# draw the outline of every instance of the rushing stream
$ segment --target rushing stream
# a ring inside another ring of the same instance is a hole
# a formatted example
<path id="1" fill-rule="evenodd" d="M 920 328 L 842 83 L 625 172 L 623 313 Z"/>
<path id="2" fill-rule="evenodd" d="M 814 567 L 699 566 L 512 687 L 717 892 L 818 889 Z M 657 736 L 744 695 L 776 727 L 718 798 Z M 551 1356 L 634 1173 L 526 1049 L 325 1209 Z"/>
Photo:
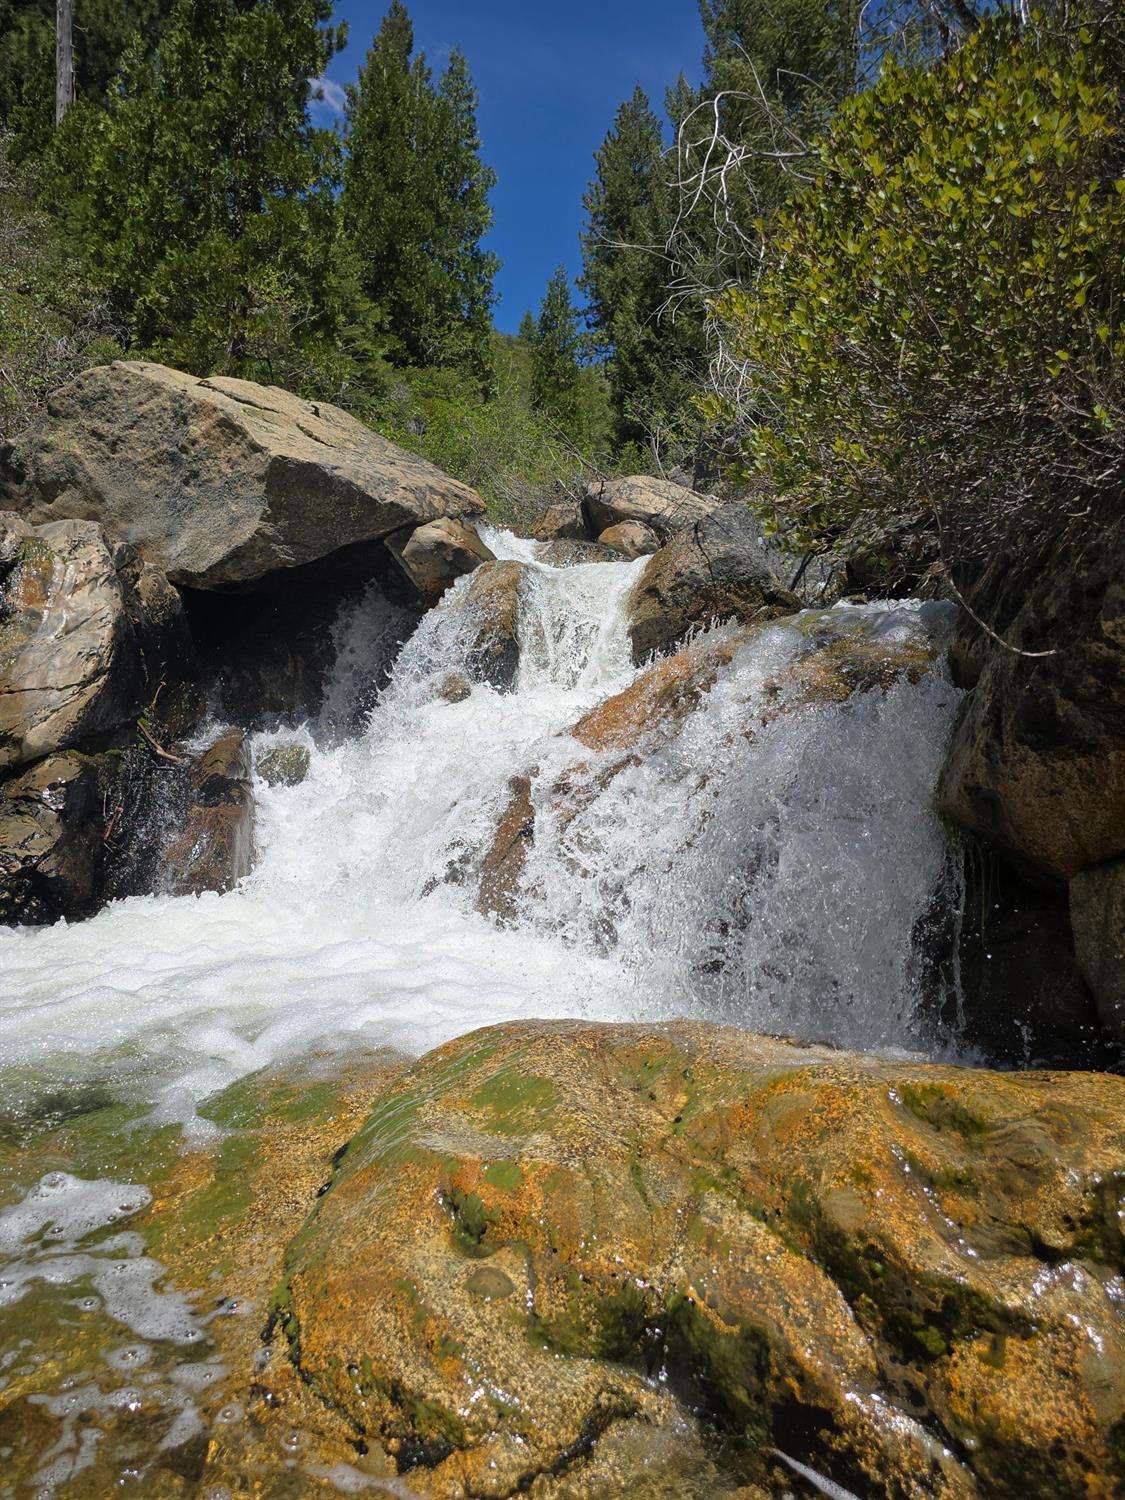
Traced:
<path id="1" fill-rule="evenodd" d="M 925 1046 L 912 992 L 912 931 L 941 877 L 945 845 L 929 801 L 956 695 L 941 671 L 843 705 L 817 706 L 780 719 L 749 743 L 731 734 L 732 716 L 756 685 L 777 674 L 799 641 L 792 630 L 770 630 L 743 652 L 672 748 L 632 769 L 584 811 L 568 838 L 583 845 L 583 870 L 544 839 L 532 858 L 538 901 L 516 929 L 501 930 L 474 912 L 472 891 L 440 880 L 453 859 L 488 843 L 512 773 L 567 758 L 564 729 L 634 676 L 621 606 L 640 563 L 538 568 L 522 603 L 520 676 L 510 695 L 479 684 L 464 702 L 445 702 L 436 686 L 463 662 L 471 630 L 461 603 L 464 581 L 422 624 L 399 656 L 392 681 L 360 733 L 314 749 L 309 777 L 299 788 L 258 786 L 257 868 L 234 894 L 123 900 L 86 923 L 0 933 L 0 1066 L 12 1082 L 109 1076 L 154 1103 L 159 1121 L 193 1122 L 196 1103 L 238 1077 L 284 1059 L 358 1042 L 418 1052 L 470 1028 L 512 1017 L 557 1016 L 621 1019 L 693 1014 L 861 1045 Z M 334 717 L 363 686 L 365 661 L 386 652 L 389 609 L 376 595 L 340 625 L 341 660 L 326 699 Z M 924 630 L 925 605 L 857 610 L 867 630 L 894 635 Z M 597 939 L 610 883 L 628 890 L 611 953 Z M 699 959 L 734 928 L 720 978 L 700 981 Z M 535 545 L 500 532 L 488 538 L 500 555 L 531 562 Z"/>
<path id="2" fill-rule="evenodd" d="M 338 623 L 339 660 L 320 723 L 301 731 L 312 751 L 309 777 L 297 788 L 257 786 L 257 867 L 231 895 L 130 898 L 82 924 L 0 932 L 0 1082 L 10 1119 L 45 1097 L 96 1087 L 199 1145 L 218 1132 L 198 1111 L 208 1098 L 245 1076 L 319 1055 L 389 1048 L 414 1054 L 474 1027 L 521 1016 L 644 1019 L 691 1015 L 871 1047 L 941 1050 L 921 1006 L 914 937 L 945 877 L 946 849 L 930 796 L 957 697 L 943 669 L 838 703 L 811 704 L 776 718 L 750 738 L 735 732 L 746 703 L 783 672 L 802 640 L 799 629 L 771 626 L 741 650 L 677 738 L 599 788 L 591 781 L 563 837 L 539 836 L 525 870 L 522 920 L 502 927 L 476 912 L 476 882 L 448 876 L 480 859 L 507 801 L 510 777 L 535 768 L 541 830 L 551 828 L 545 799 L 556 775 L 574 762 L 575 743 L 564 734 L 591 707 L 635 678 L 622 605 L 641 562 L 552 568 L 535 561 L 536 544 L 490 532 L 493 550 L 533 569 L 521 601 L 521 668 L 511 694 L 477 683 L 457 702 L 440 691 L 450 673 L 464 670 L 474 631 L 463 579 L 410 637 L 372 711 L 345 734 L 401 621 L 375 593 Z M 42 1180 L 0 1182 L 0 1308 L 17 1305 L 31 1283 L 85 1287 L 143 1348 L 153 1339 L 189 1344 L 203 1337 L 178 1296 L 158 1291 L 159 1267 L 119 1222 L 148 1202 L 149 1187 L 58 1162 Z M 852 609 L 856 630 L 908 640 L 942 626 L 941 607 L 910 604 Z M 45 1496 L 82 1456 L 73 1432 L 62 1470 L 41 1469 Z M 188 1410 L 190 1378 L 172 1371 L 166 1389 Z M 66 1396 L 55 1395 L 56 1416 L 66 1431 Z M 260 749 L 290 736 L 259 736 Z M 209 1379 L 204 1359 L 190 1379 Z"/>

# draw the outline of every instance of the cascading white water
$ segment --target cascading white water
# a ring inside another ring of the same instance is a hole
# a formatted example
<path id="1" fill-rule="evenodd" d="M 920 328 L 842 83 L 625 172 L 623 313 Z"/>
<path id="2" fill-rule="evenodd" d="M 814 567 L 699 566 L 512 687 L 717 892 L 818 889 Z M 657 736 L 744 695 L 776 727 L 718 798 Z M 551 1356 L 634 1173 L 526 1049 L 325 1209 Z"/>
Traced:
<path id="1" fill-rule="evenodd" d="M 546 797 L 552 770 L 575 760 L 566 731 L 597 701 L 633 680 L 622 602 L 642 562 L 551 568 L 534 561 L 535 545 L 497 532 L 487 537 L 495 552 L 529 566 L 521 603 L 521 664 L 515 690 L 505 695 L 480 682 L 458 703 L 441 696 L 441 682 L 467 663 L 475 628 L 464 580 L 421 622 L 360 733 L 339 738 L 357 692 L 370 691 L 364 665 L 398 624 L 373 597 L 339 625 L 340 666 L 326 698 L 325 722 L 337 737 L 307 735 L 313 752 L 309 778 L 297 788 L 259 786 L 257 869 L 233 894 L 124 900 L 85 924 L 0 933 L 0 1072 L 11 1096 L 62 1079 L 96 1075 L 152 1103 L 155 1117 L 199 1131 L 199 1101 L 241 1075 L 312 1051 L 366 1045 L 420 1051 L 469 1028 L 512 1017 L 579 1015 L 606 1020 L 690 1014 L 866 1044 L 926 1045 L 912 986 L 911 933 L 940 879 L 944 847 L 929 797 L 956 696 L 942 671 L 837 705 L 804 706 L 746 739 L 732 732 L 736 717 L 766 678 L 783 672 L 800 639 L 794 630 L 768 629 L 739 653 L 676 741 L 617 777 L 553 839 Z M 476 913 L 474 881 L 448 878 L 478 861 L 507 802 L 510 776 L 537 766 L 543 818 L 524 880 L 524 921 L 502 929 Z M 856 617 L 866 630 L 926 631 L 926 609 L 906 606 Z"/>

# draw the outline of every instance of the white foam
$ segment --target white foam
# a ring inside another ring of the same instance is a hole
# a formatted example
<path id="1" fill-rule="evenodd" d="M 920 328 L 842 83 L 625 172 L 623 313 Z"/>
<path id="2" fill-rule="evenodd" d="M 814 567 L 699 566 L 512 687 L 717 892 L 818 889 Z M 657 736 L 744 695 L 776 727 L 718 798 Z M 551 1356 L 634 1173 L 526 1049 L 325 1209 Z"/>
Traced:
<path id="1" fill-rule="evenodd" d="M 538 562 L 538 544 L 489 531 L 492 549 L 528 567 L 520 612 L 521 665 L 516 690 L 505 695 L 478 681 L 463 702 L 447 703 L 439 689 L 451 670 L 468 671 L 475 630 L 464 579 L 421 621 L 362 730 L 335 742 L 318 731 L 303 785 L 258 788 L 257 868 L 232 894 L 149 898 L 120 902 L 86 923 L 0 933 L 0 1066 L 46 1082 L 96 1073 L 153 1106 L 153 1119 L 205 1133 L 196 1113 L 203 1099 L 245 1074 L 327 1049 L 369 1047 L 420 1052 L 474 1027 L 519 1017 L 645 1018 L 679 1013 L 716 1014 L 767 1029 L 919 1044 L 911 1006 L 910 933 L 941 859 L 941 831 L 929 807 L 934 770 L 956 697 L 941 675 L 848 704 L 793 713 L 748 743 L 731 739 L 735 720 L 766 675 L 781 671 L 797 646 L 795 632 L 766 632 L 738 661 L 673 747 L 619 777 L 552 843 L 547 809 L 530 865 L 526 921 L 503 931 L 475 912 L 474 866 L 490 841 L 513 774 L 540 767 L 536 798 L 546 804 L 550 770 L 574 755 L 559 733 L 634 676 L 622 604 L 643 560 L 556 569 Z M 385 664 L 398 621 L 371 595 L 339 624 L 340 666 L 326 698 L 332 721 L 343 724 L 375 662 Z M 883 634 L 925 628 L 924 610 L 898 607 L 856 615 L 857 626 Z M 700 955 L 719 960 L 712 973 L 700 973 Z"/>
<path id="2" fill-rule="evenodd" d="M 76 1243 L 93 1232 L 134 1214 L 151 1203 L 151 1194 L 146 1187 L 107 1180 L 84 1180 L 63 1172 L 53 1172 L 44 1176 L 21 1202 L 0 1210 L 0 1254 L 15 1254 L 33 1239 L 40 1239 L 43 1244 Z"/>

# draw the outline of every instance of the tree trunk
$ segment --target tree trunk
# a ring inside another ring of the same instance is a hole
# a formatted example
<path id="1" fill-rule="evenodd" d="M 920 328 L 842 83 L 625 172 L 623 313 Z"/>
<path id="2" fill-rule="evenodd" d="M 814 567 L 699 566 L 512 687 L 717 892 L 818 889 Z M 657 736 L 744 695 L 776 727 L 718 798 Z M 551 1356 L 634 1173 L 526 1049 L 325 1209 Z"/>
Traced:
<path id="1" fill-rule="evenodd" d="M 56 85 L 55 118 L 56 125 L 61 122 L 74 97 L 73 24 L 73 0 L 56 0 Z"/>

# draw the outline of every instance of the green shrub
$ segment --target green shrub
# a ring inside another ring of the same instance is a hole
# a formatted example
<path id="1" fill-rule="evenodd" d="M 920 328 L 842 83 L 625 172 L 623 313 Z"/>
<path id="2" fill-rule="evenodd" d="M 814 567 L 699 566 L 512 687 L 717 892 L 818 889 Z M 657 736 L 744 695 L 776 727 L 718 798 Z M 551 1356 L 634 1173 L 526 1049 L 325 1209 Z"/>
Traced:
<path id="1" fill-rule="evenodd" d="M 1057 25 L 1039 16 L 1021 29 L 1008 16 L 991 19 L 948 60 L 929 71 L 889 65 L 876 86 L 842 106 L 818 148 L 817 180 L 783 211 L 767 235 L 764 271 L 756 285 L 729 291 L 714 308 L 721 338 L 723 374 L 706 406 L 711 417 L 736 422 L 747 473 L 767 482 L 766 520 L 795 548 L 824 547 L 842 536 L 869 542 L 922 514 L 936 520 L 952 564 L 984 554 L 1012 535 L 1054 535 L 1105 500 L 1119 504 L 1124 467 L 1125 117 L 1122 77 L 1125 44 L 1116 0 L 1088 0 L 1084 24 Z"/>

